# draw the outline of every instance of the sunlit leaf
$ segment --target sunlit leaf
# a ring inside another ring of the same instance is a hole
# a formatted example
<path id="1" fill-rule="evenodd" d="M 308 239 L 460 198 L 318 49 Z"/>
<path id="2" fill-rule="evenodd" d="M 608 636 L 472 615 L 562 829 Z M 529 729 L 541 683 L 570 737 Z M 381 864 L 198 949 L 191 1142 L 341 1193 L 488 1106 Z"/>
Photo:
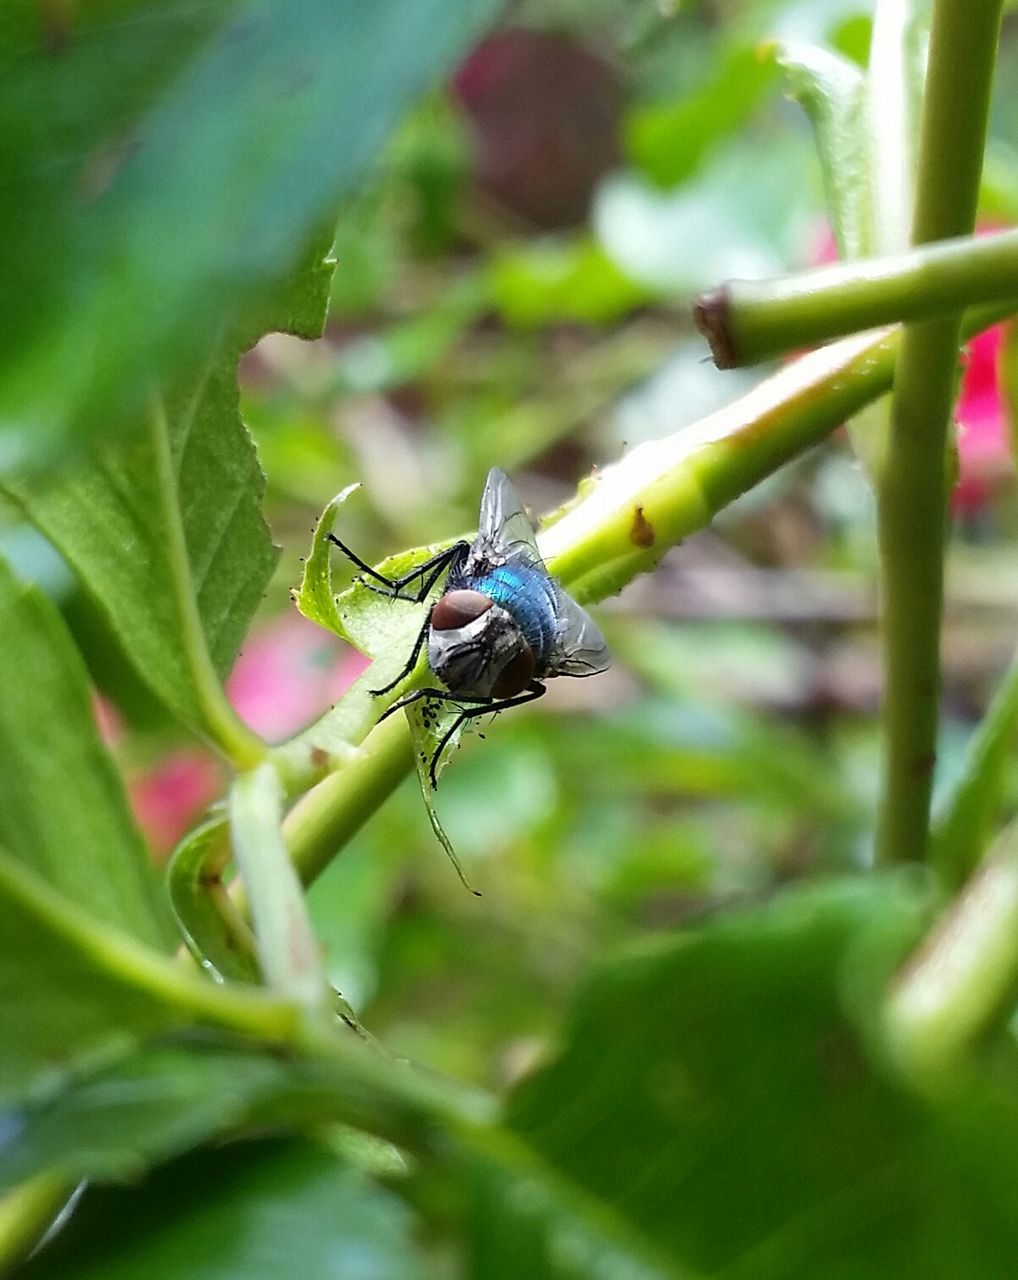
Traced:
<path id="1" fill-rule="evenodd" d="M 227 707 L 217 681 L 229 668 L 277 560 L 259 505 L 264 483 L 250 438 L 239 417 L 233 357 L 217 362 L 198 383 L 149 411 L 147 426 L 132 438 L 97 445 L 89 456 L 53 474 L 11 482 L 10 489 L 30 517 L 64 553 L 107 616 L 123 648 L 152 689 L 184 721 L 224 746 L 246 734 Z"/>

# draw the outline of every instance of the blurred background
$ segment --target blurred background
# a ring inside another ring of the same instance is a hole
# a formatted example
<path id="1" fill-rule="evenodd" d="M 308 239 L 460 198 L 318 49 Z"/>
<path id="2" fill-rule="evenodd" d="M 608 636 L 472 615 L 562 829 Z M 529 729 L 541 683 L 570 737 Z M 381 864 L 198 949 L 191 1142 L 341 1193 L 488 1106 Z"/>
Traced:
<path id="1" fill-rule="evenodd" d="M 809 125 L 758 48 L 770 36 L 829 44 L 865 63 L 871 6 L 847 0 L 634 4 L 629 0 L 545 0 L 508 6 L 504 25 L 465 58 L 448 84 L 415 109 L 337 225 L 335 281 L 328 332 L 317 344 L 272 335 L 243 360 L 242 405 L 268 479 L 266 512 L 282 555 L 276 579 L 230 679 L 230 696 L 245 719 L 271 740 L 282 740 L 324 711 L 363 668 L 363 659 L 297 616 L 288 600 L 320 508 L 353 479 L 364 486 L 342 509 L 342 537 L 367 560 L 472 528 L 487 468 L 505 467 L 536 515 L 557 505 L 592 468 L 731 401 L 768 371 L 716 372 L 689 321 L 690 297 L 730 276 L 767 277 L 831 259 L 833 252 Z M 594 958 L 624 941 L 678 925 L 795 876 L 826 874 L 867 860 L 876 783 L 876 580 L 871 496 L 844 440 L 836 437 L 733 506 L 711 528 L 668 554 L 657 572 L 596 609 L 616 661 L 598 680 L 555 682 L 546 700 L 469 737 L 443 777 L 436 804 L 480 899 L 465 893 L 431 833 L 415 780 L 409 779 L 311 890 L 312 909 L 335 983 L 395 1053 L 489 1086 L 512 1080 L 540 1051 L 576 981 Z M 947 628 L 943 784 L 1014 645 L 1018 580 L 1011 444 L 1000 332 L 976 342 L 965 374 Z M 28 529 L 5 525 L 4 549 L 59 597 L 104 689 L 100 711 L 155 857 L 163 857 L 225 785 L 215 760 L 170 723 L 130 672 L 61 561 Z M 1018 28 L 1006 22 L 983 203 L 984 226 L 1018 219 Z"/>

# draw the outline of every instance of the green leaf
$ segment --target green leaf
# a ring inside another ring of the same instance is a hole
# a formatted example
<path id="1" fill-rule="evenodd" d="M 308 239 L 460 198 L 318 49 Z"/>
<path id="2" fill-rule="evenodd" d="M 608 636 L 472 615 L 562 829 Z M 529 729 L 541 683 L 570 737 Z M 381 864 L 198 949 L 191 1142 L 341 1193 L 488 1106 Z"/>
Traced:
<path id="1" fill-rule="evenodd" d="M 654 291 L 629 279 L 601 247 L 587 236 L 567 240 L 552 240 L 505 249 L 496 256 L 491 266 L 491 290 L 495 304 L 508 324 L 521 328 L 542 327 L 565 320 L 603 326 L 649 301 Z"/>
<path id="2" fill-rule="evenodd" d="M 150 412 L 148 426 L 130 440 L 110 441 L 56 474 L 12 481 L 9 491 L 73 565 L 88 590 L 105 612 L 123 648 L 151 688 L 187 724 L 208 737 L 239 763 L 254 763 L 263 750 L 230 709 L 218 680 L 228 669 L 274 568 L 277 554 L 259 508 L 264 484 L 252 442 L 239 416 L 234 358 L 218 361 L 199 382 Z"/>
<path id="3" fill-rule="evenodd" d="M 294 602 L 305 617 L 329 630 L 374 660 L 370 668 L 362 674 L 333 708 L 287 747 L 285 758 L 295 760 L 309 748 L 317 752 L 342 756 L 358 746 L 391 702 L 422 680 L 427 661 L 422 658 L 417 673 L 383 699 L 374 697 L 371 690 L 386 686 L 402 669 L 424 622 L 427 605 L 392 598 L 368 588 L 360 578 L 338 595 L 334 593 L 333 562 L 343 554 L 327 538 L 333 530 L 338 508 L 357 487 L 351 485 L 328 504 L 316 527 L 300 585 L 293 593 Z M 388 558 L 374 567 L 381 576 L 397 578 L 449 546 L 449 542 L 414 548 Z"/>
<path id="4" fill-rule="evenodd" d="M 996 1085 L 989 1073 L 935 1103 L 914 1096 L 881 1065 L 872 1037 L 887 980 L 917 940 L 926 907 L 915 881 L 868 879 L 791 892 L 758 911 L 737 913 L 679 938 L 663 937 L 595 974 L 581 995 L 559 1054 L 509 1098 L 506 1122 L 557 1177 L 667 1254 L 683 1269 L 741 1277 L 958 1277 L 1007 1273 L 1018 1241 L 1018 1118 L 1012 1074 Z"/>
<path id="5" fill-rule="evenodd" d="M 391 1115 L 399 1114 L 398 1104 L 380 1088 L 373 1094 L 364 1093 L 364 1075 L 345 1073 L 341 1064 L 305 1060 L 215 1039 L 208 1033 L 171 1043 L 151 1043 L 110 1064 L 78 1074 L 61 1088 L 10 1113 L 1 1145 L 0 1189 L 6 1189 L 45 1172 L 74 1182 L 84 1178 L 102 1182 L 134 1180 L 149 1168 L 223 1134 L 236 1134 L 271 1125 L 306 1126 L 332 1120 L 361 1124 L 368 1118 L 377 1125 L 386 1105 Z"/>
<path id="6" fill-rule="evenodd" d="M 315 527 L 311 549 L 305 560 L 301 584 L 290 593 L 293 601 L 300 613 L 311 621 L 346 640 L 343 621 L 337 606 L 332 580 L 332 559 L 335 545 L 330 541 L 339 507 L 359 488 L 359 483 L 348 486 L 327 504 Z"/>
<path id="7" fill-rule="evenodd" d="M 871 181 L 867 148 L 866 84 L 863 74 L 853 62 L 829 50 L 796 42 L 785 41 L 772 44 L 768 50 L 774 62 L 786 72 L 789 94 L 800 103 L 812 122 L 825 186 L 827 209 L 841 258 L 847 259 L 865 256 L 871 241 Z"/>
<path id="8" fill-rule="evenodd" d="M 673 103 L 645 107 L 634 112 L 627 123 L 625 139 L 627 151 L 634 165 L 658 186 L 669 188 L 684 182 L 695 172 L 713 146 L 740 127 L 768 91 L 774 80 L 774 66 L 760 58 L 754 46 L 740 41 L 731 45 L 721 56 L 711 61 L 712 75 L 699 89 Z"/>
<path id="9" fill-rule="evenodd" d="M 514 1280 L 521 1275 L 530 1280 L 696 1280 L 693 1271 L 677 1267 L 659 1255 L 651 1242 L 635 1238 L 625 1223 L 618 1220 L 601 1204 L 585 1202 L 573 1186 L 565 1185 L 535 1166 L 529 1170 L 523 1157 L 517 1170 L 511 1170 L 511 1161 L 476 1160 L 470 1170 L 471 1199 L 467 1238 L 470 1280 Z"/>
<path id="10" fill-rule="evenodd" d="M 187 1275 L 190 1280 L 269 1280 L 298 1275 L 307 1280 L 420 1280 L 433 1273 L 414 1243 L 412 1214 L 393 1192 L 382 1188 L 326 1148 L 305 1141 L 242 1143 L 214 1152 L 205 1152 L 165 1168 L 136 1189 L 89 1193 L 65 1231 L 24 1269 L 25 1280 L 90 1280 L 134 1280 L 141 1275 L 166 1278 Z"/>
<path id="11" fill-rule="evenodd" d="M 166 885 L 171 907 L 185 945 L 201 967 L 218 981 L 232 980 L 259 984 L 261 977 L 250 927 L 240 914 L 222 876 L 231 856 L 228 821 L 225 815 L 217 814 L 188 833 L 173 852 L 166 873 Z"/>
<path id="12" fill-rule="evenodd" d="M 152 1164 L 177 1156 L 213 1136 L 251 1119 L 257 1106 L 299 1089 L 297 1070 L 284 1059 L 198 1041 L 192 1044 L 152 1044 L 111 1065 L 72 1080 L 56 1094 L 20 1108 L 3 1142 L 0 1188 L 8 1189 L 42 1172 L 57 1173 L 73 1183 L 85 1177 L 100 1181 L 134 1180 Z"/>
<path id="13" fill-rule="evenodd" d="M 36 588 L 18 583 L 0 560 L 0 757 L 0 843 L 68 898 L 110 923 L 157 947 L 168 947 L 171 934 L 145 847 L 131 819 L 121 781 L 96 729 L 85 668 L 55 608 Z"/>
<path id="14" fill-rule="evenodd" d="M 0 268 L 12 301 L 0 322 L 0 419 L 18 431 L 6 443 L 7 456 L 36 455 L 63 432 L 84 430 L 139 413 L 156 383 L 191 373 L 223 332 L 262 308 L 297 265 L 303 246 L 373 161 L 404 110 L 477 37 L 496 9 L 493 0 L 397 0 L 380 6 L 349 0 L 238 0 L 168 8 L 155 0 L 125 0 L 111 11 L 102 4 L 41 16 L 36 5 L 20 0 L 6 22 L 0 95 L 5 183 L 0 205 Z"/>
<path id="15" fill-rule="evenodd" d="M 295 1010 L 256 991 L 214 985 L 185 973 L 174 962 L 92 917 L 54 891 L 43 880 L 0 851 L 0 917 L 4 924 L 0 953 L 0 1018 L 5 1034 L 0 1049 L 0 1098 L 17 1096 L 54 1082 L 86 1061 L 121 1054 L 136 1038 L 205 1021 L 274 1039 L 289 1036 L 296 1022 Z"/>
<path id="16" fill-rule="evenodd" d="M 331 218 L 329 224 L 310 239 L 306 252 L 296 270 L 290 274 L 270 300 L 259 320 L 251 326 L 251 339 L 237 344 L 241 346 L 253 345 L 266 332 L 280 332 L 308 340 L 320 338 L 324 332 L 336 263 L 333 255 L 334 231 Z"/>

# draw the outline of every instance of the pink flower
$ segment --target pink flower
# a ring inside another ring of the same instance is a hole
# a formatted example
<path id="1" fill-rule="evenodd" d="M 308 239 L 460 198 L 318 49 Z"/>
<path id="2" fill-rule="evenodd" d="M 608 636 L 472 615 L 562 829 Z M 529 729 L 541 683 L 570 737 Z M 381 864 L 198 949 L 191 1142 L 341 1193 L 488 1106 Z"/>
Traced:
<path id="1" fill-rule="evenodd" d="M 171 753 L 152 767 L 141 771 L 129 771 L 128 792 L 135 818 L 147 837 L 156 856 L 168 854 L 200 814 L 222 791 L 223 775 L 219 765 L 209 754 L 198 749 L 181 749 Z"/>
<path id="2" fill-rule="evenodd" d="M 993 491 L 1014 474 L 1006 410 L 1000 393 L 998 362 L 1003 333 L 1002 326 L 996 326 L 979 335 L 970 343 L 957 410 L 959 476 L 952 497 L 952 507 L 956 513 L 971 513 L 984 506 Z"/>
<path id="3" fill-rule="evenodd" d="M 237 712 L 255 732 L 270 740 L 286 739 L 328 709 L 368 664 L 366 659 L 302 617 L 290 613 L 271 622 L 249 637 L 227 682 L 227 693 Z M 168 853 L 204 810 L 223 791 L 225 772 L 212 753 L 193 746 L 173 750 L 154 765 L 139 766 L 131 762 L 130 735 L 115 707 L 98 693 L 92 701 L 100 736 L 118 758 L 125 777 L 131 808 L 156 857 Z"/>
<path id="4" fill-rule="evenodd" d="M 271 742 L 287 738 L 323 713 L 366 667 L 368 661 L 353 650 L 340 644 L 326 631 L 293 612 L 276 619 L 247 639 L 227 683 L 227 693 L 236 711 L 253 730 Z"/>

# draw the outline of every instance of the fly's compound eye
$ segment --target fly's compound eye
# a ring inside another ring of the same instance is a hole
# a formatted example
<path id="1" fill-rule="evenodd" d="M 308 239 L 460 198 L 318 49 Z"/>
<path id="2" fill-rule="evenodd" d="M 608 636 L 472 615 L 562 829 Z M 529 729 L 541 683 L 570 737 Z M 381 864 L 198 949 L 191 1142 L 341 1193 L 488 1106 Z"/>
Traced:
<path id="1" fill-rule="evenodd" d="M 527 688 L 533 676 L 535 666 L 533 652 L 524 639 L 520 649 L 501 671 L 496 682 L 492 688 L 492 696 L 499 699 L 513 697 Z"/>
<path id="2" fill-rule="evenodd" d="M 468 589 L 451 590 L 439 599 L 433 608 L 430 618 L 430 626 L 437 631 L 457 630 L 470 624 L 492 607 L 492 599 L 480 592 Z"/>

